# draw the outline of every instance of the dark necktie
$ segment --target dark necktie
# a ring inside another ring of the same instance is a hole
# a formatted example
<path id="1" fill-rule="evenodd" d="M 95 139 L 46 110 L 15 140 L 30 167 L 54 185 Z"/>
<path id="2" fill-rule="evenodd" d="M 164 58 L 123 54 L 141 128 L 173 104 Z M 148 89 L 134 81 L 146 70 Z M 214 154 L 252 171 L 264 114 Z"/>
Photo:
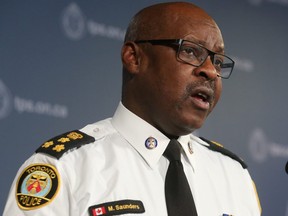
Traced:
<path id="1" fill-rule="evenodd" d="M 164 153 L 164 155 L 170 162 L 166 176 L 165 181 L 165 193 L 168 216 L 197 216 L 197 213 L 193 197 L 186 177 L 183 168 L 181 161 L 180 154 L 180 145 L 176 139 L 172 139 L 169 144 Z"/>

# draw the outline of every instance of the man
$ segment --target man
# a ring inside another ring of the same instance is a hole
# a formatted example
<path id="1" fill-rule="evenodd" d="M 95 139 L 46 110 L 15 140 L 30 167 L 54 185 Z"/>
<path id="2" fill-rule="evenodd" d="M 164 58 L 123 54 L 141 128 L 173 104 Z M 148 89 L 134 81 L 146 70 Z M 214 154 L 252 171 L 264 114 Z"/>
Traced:
<path id="1" fill-rule="evenodd" d="M 112 119 L 107 119 L 87 126 L 80 130 L 72 131 L 56 137 L 42 144 L 33 156 L 22 165 L 14 181 L 3 216 L 17 215 L 62 216 L 128 215 L 171 216 L 189 215 L 208 216 L 234 215 L 241 216 L 256 216 L 262 214 L 255 188 L 244 163 L 238 157 L 212 142 L 190 135 L 195 130 L 200 128 L 219 100 L 222 88 L 221 79 L 230 77 L 234 64 L 233 60 L 224 55 L 224 43 L 218 26 L 208 14 L 198 7 L 189 3 L 177 2 L 179 3 L 162 3 L 145 8 L 135 15 L 128 27 L 121 55 L 123 64 L 123 78 L 122 99 Z M 180 159 L 171 159 L 176 151 Z M 174 170 L 170 179 L 170 164 Z M 173 150 L 169 153 L 170 143 L 173 143 Z"/>

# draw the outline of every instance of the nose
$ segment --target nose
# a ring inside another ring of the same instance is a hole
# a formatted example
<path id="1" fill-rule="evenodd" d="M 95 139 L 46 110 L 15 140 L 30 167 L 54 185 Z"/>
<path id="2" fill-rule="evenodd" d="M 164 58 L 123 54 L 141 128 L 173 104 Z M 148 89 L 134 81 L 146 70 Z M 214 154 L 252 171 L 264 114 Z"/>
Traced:
<path id="1" fill-rule="evenodd" d="M 194 73 L 196 76 L 203 77 L 208 80 L 213 80 L 219 77 L 219 75 L 216 70 L 216 69 L 213 64 L 210 56 L 208 56 L 202 65 L 201 65 L 194 69 Z"/>

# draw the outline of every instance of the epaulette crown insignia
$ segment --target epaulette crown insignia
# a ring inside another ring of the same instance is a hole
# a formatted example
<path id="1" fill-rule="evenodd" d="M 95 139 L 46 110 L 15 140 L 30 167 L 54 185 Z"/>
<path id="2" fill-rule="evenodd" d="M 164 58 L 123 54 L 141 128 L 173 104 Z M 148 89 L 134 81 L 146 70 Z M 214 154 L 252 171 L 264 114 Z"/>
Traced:
<path id="1" fill-rule="evenodd" d="M 92 137 L 78 130 L 74 130 L 55 137 L 52 139 L 47 141 L 40 146 L 36 151 L 36 153 L 44 153 L 52 156 L 58 159 L 66 152 L 69 150 L 80 148 L 82 146 L 95 141 L 96 140 Z"/>

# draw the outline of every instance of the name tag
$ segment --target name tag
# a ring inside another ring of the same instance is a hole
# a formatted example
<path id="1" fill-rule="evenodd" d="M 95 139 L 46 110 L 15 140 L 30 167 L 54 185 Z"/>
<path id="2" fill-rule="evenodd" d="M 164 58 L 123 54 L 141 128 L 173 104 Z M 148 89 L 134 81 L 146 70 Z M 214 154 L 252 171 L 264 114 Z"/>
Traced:
<path id="1" fill-rule="evenodd" d="M 107 216 L 119 215 L 128 214 L 140 214 L 145 212 L 145 210 L 142 202 L 138 200 L 118 200 L 120 201 L 115 201 L 111 202 L 103 203 L 92 206 L 89 207 L 89 212 L 90 216 L 96 216 L 100 215 Z"/>

